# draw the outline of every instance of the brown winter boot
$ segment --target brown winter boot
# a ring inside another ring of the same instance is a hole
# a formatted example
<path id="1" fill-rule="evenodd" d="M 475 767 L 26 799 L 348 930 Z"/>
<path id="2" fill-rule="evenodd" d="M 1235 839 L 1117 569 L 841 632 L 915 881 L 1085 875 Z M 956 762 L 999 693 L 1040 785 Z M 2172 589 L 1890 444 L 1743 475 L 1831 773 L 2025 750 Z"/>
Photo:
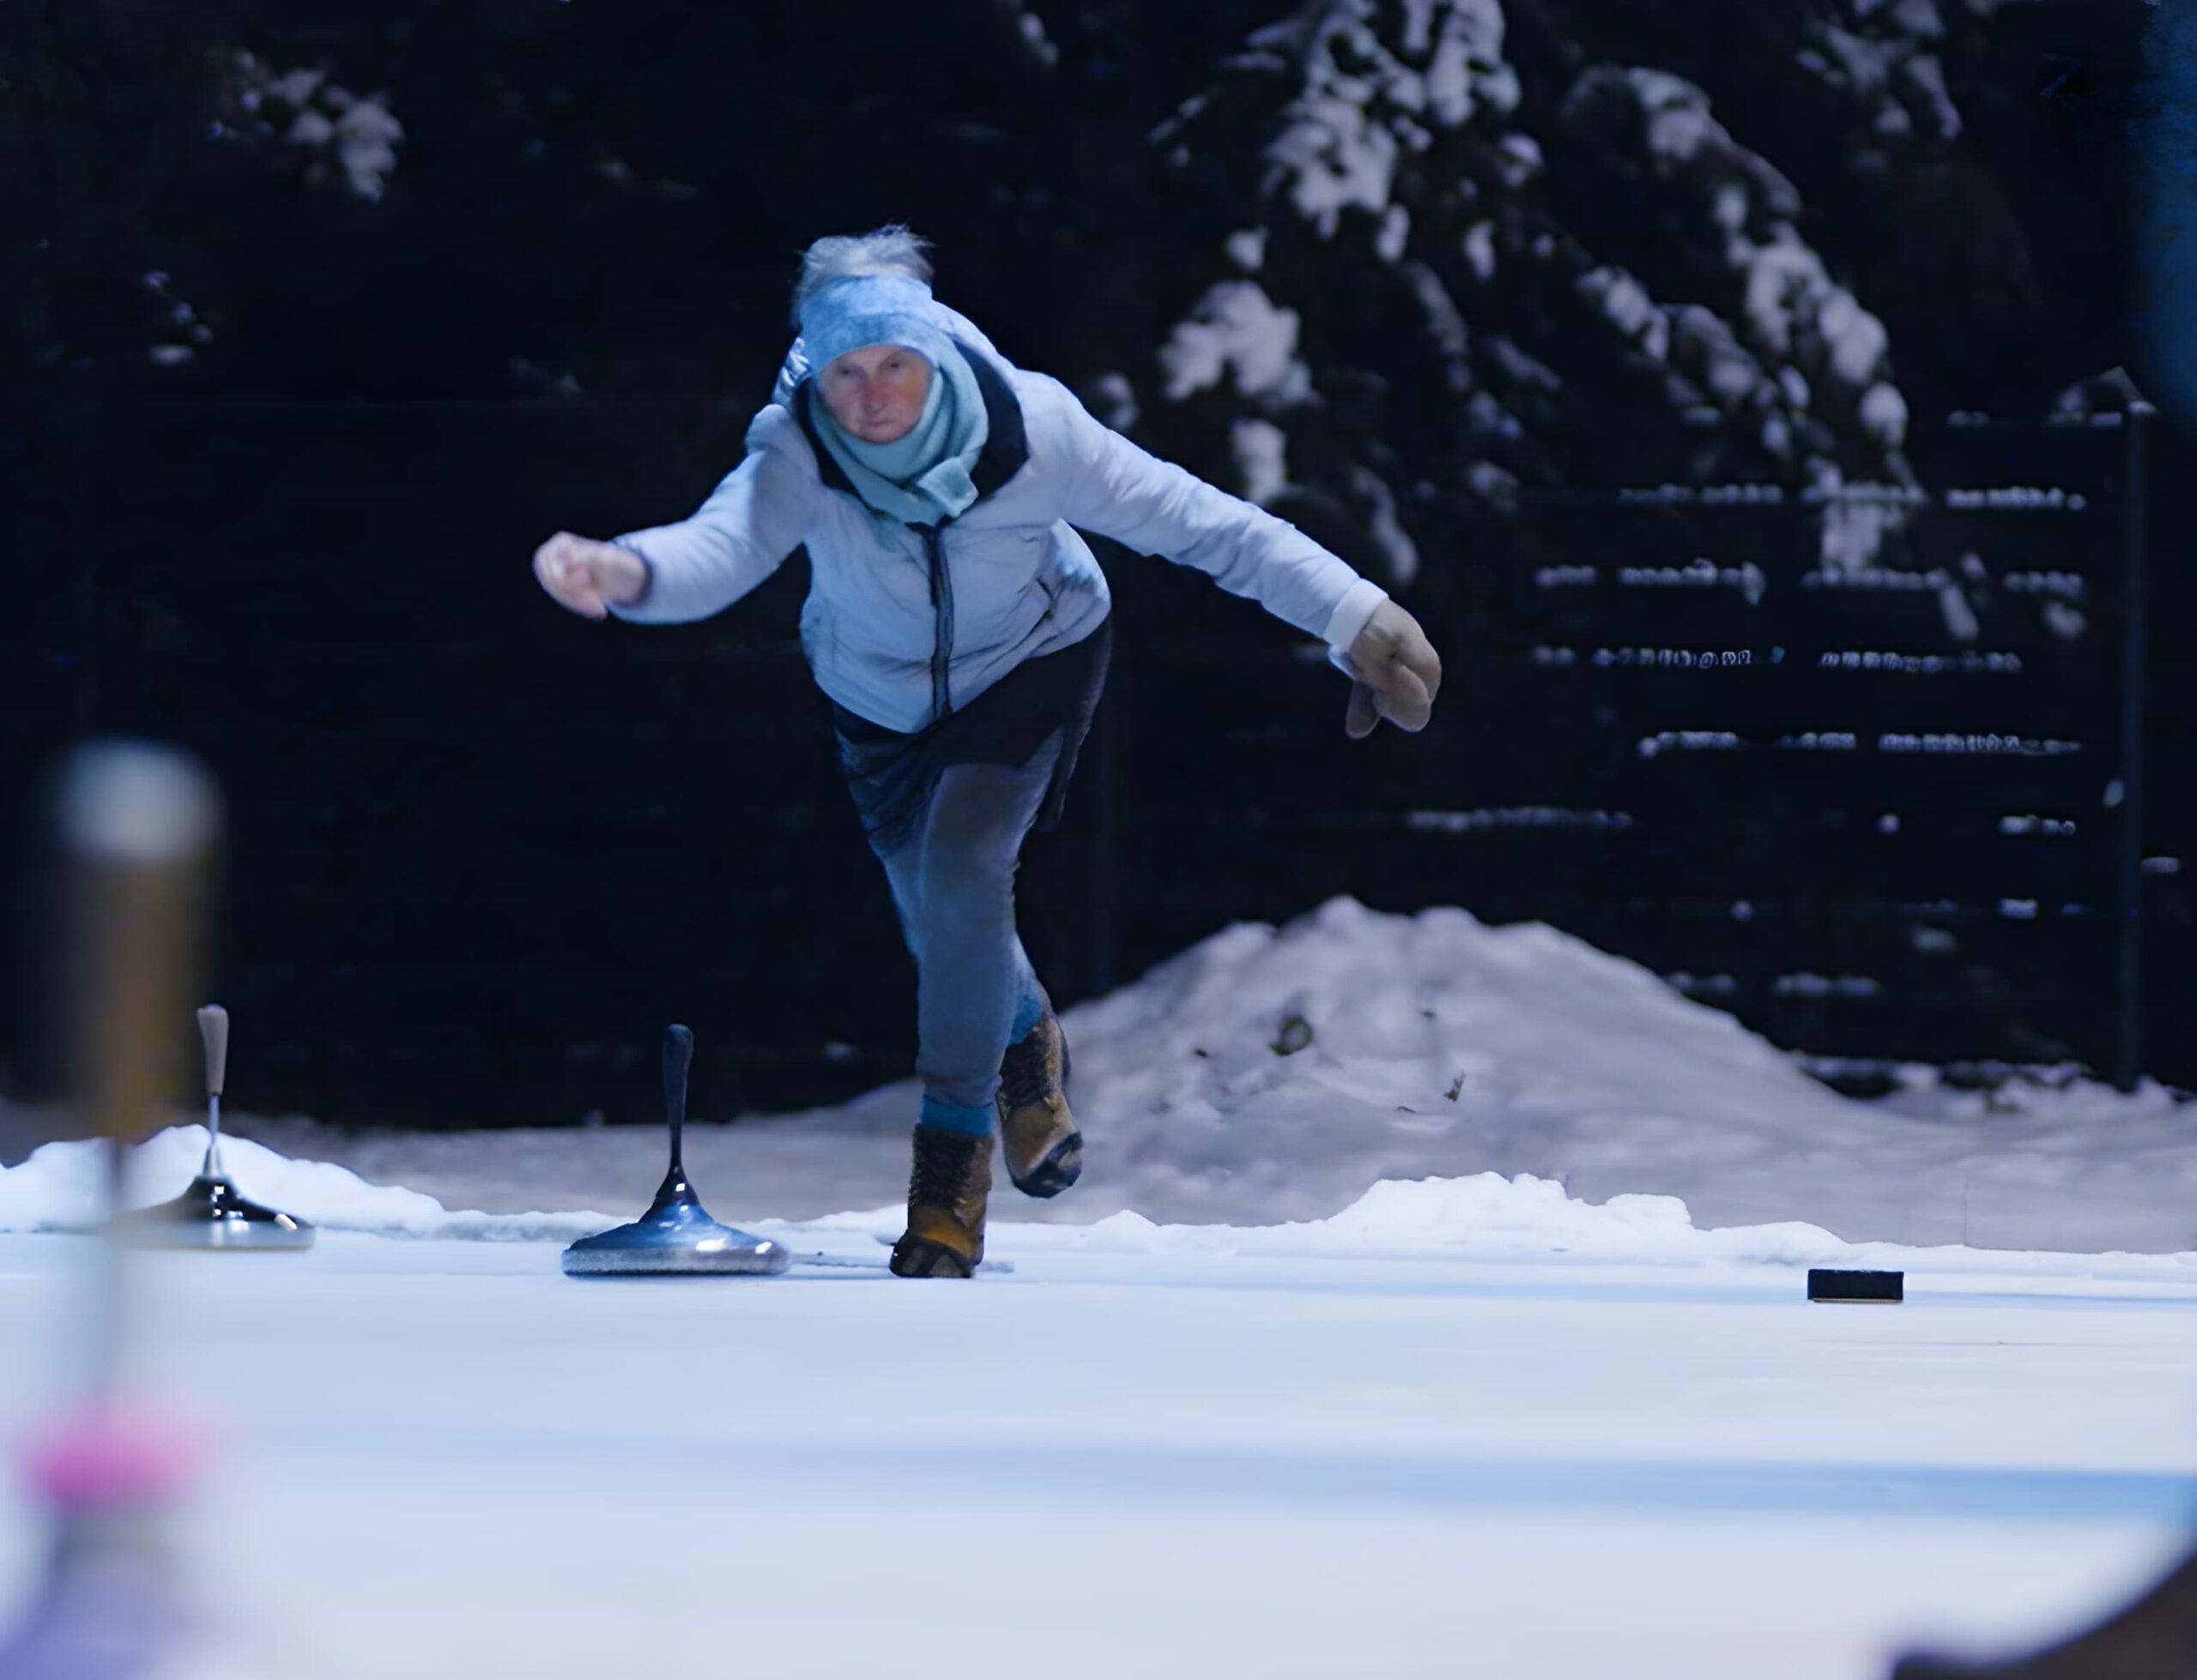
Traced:
<path id="1" fill-rule="evenodd" d="M 915 1128 L 907 1229 L 892 1250 L 890 1270 L 897 1276 L 914 1278 L 970 1278 L 983 1258 L 986 1204 L 991 1180 L 991 1139 L 918 1123 Z"/>
<path id="2" fill-rule="evenodd" d="M 1076 1182 L 1080 1171 L 1084 1140 L 1067 1103 L 1064 1089 L 1070 1067 L 1066 1039 L 1057 1019 L 1049 1010 L 1021 1040 L 1008 1048 L 1002 1064 L 1002 1084 L 997 1097 L 1002 1151 L 1010 1179 L 1020 1192 L 1035 1198 L 1051 1198 Z"/>
<path id="3" fill-rule="evenodd" d="M 2093 1629 L 2031 1657 L 1975 1665 L 1925 1657 L 1911 1657 L 1897 1664 L 1891 1680 L 2186 1680 L 2197 1671 L 2197 1556 L 2193 1556 L 2145 1596 Z"/>

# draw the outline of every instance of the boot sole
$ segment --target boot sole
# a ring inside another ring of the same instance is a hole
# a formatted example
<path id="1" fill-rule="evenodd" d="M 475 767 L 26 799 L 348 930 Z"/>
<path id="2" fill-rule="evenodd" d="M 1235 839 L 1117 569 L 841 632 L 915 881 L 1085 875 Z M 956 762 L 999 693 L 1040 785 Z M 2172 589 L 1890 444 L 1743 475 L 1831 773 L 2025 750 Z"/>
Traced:
<path id="1" fill-rule="evenodd" d="M 1034 1199 L 1051 1199 L 1079 1181 L 1082 1163 L 1083 1140 L 1079 1131 L 1062 1139 L 1026 1175 L 1016 1176 L 1010 1169 L 1009 1177 L 1017 1190 Z"/>
<path id="2" fill-rule="evenodd" d="M 905 1236 L 893 1248 L 888 1268 L 893 1276 L 915 1278 L 971 1278 L 976 1262 L 942 1242 Z"/>

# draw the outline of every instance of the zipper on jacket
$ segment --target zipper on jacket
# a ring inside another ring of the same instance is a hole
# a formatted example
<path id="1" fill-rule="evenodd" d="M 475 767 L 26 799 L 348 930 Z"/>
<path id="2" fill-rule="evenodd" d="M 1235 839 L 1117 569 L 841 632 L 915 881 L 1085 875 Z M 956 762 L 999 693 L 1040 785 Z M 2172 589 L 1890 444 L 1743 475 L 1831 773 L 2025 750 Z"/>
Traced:
<path id="1" fill-rule="evenodd" d="M 935 632 L 931 672 L 934 725 L 952 713 L 949 674 L 953 645 L 952 581 L 943 551 L 943 523 L 920 527 L 929 558 L 930 596 L 934 609 Z"/>

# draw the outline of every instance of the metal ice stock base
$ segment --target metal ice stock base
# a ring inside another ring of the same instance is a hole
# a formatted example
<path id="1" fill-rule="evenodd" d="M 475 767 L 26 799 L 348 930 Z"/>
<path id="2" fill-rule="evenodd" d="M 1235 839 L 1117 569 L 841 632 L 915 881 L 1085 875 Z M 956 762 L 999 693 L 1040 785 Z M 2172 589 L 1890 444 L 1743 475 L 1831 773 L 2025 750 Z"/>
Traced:
<path id="1" fill-rule="evenodd" d="M 228 1177 L 201 1173 L 180 1195 L 165 1203 L 125 1213 L 116 1223 L 115 1234 L 133 1247 L 189 1249 L 239 1249 L 258 1251 L 294 1251 L 312 1248 L 316 1235 L 312 1224 L 245 1198 Z"/>
<path id="2" fill-rule="evenodd" d="M 311 1248 L 316 1237 L 313 1227 L 302 1219 L 245 1198 L 222 1169 L 220 1157 L 221 1099 L 225 1080 L 229 1024 L 227 1011 L 219 1006 L 207 1006 L 197 1013 L 206 1058 L 209 1142 L 201 1170 L 183 1194 L 169 1201 L 121 1215 L 111 1227 L 117 1238 L 135 1248 L 285 1252 Z"/>
<path id="3" fill-rule="evenodd" d="M 708 1215 L 687 1179 L 681 1155 L 687 1079 L 693 1046 L 692 1031 L 681 1024 L 668 1029 L 663 1055 L 666 1115 L 671 1144 L 668 1172 L 649 1210 L 639 1220 L 575 1242 L 563 1252 L 562 1270 L 573 1277 L 776 1275 L 785 1271 L 792 1256 L 784 1244 L 723 1224 Z"/>

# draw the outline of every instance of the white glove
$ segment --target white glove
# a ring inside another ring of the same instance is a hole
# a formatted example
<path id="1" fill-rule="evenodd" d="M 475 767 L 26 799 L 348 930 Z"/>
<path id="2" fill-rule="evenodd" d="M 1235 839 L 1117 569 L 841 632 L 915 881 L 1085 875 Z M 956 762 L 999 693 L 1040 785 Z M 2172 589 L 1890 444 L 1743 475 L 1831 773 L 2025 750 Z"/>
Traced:
<path id="1" fill-rule="evenodd" d="M 1383 716 L 1409 733 L 1425 728 L 1441 680 L 1440 660 L 1414 618 L 1391 601 L 1382 602 L 1351 644 L 1342 660 L 1353 680 L 1346 719 L 1346 731 L 1353 740 L 1369 736 Z"/>
<path id="2" fill-rule="evenodd" d="M 648 589 L 651 572 L 640 556 L 612 544 L 560 531 L 538 548 L 533 560 L 534 572 L 548 594 L 570 610 L 593 619 L 603 619 L 611 606 L 630 606 L 639 601 Z"/>

